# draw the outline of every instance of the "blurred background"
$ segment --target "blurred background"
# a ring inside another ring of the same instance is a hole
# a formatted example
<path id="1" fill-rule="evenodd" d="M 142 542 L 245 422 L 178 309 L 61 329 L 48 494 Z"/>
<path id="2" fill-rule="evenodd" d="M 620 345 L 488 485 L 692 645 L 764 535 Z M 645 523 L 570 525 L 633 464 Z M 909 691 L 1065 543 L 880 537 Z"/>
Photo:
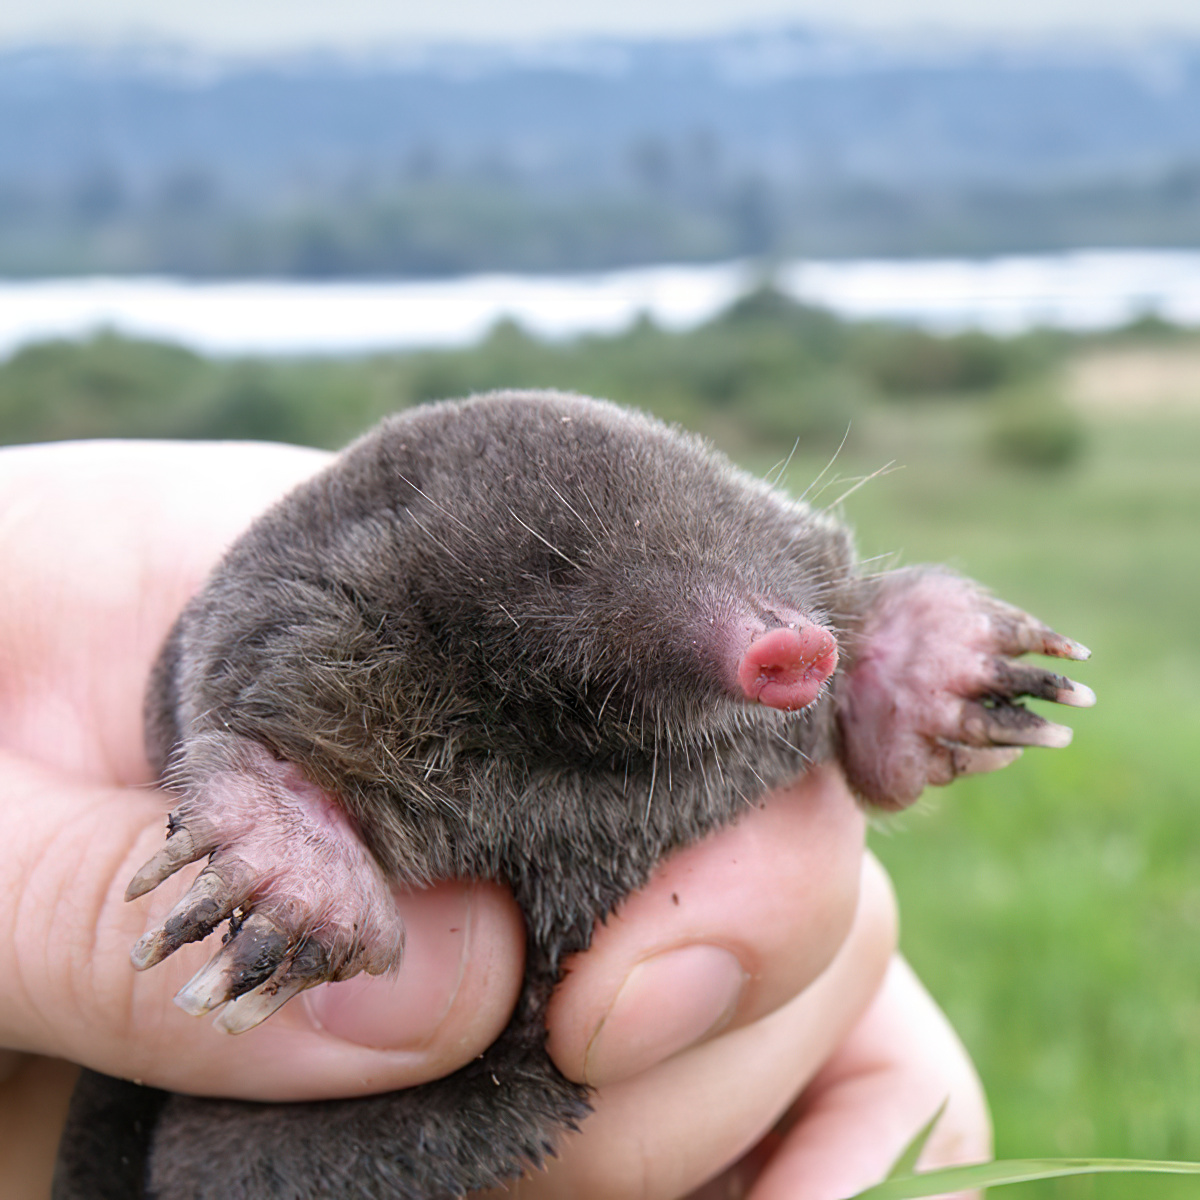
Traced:
<path id="1" fill-rule="evenodd" d="M 835 456 L 816 503 L 844 502 L 865 554 L 950 562 L 1094 648 L 1078 675 L 1101 695 L 1097 710 L 1075 714 L 1075 746 L 930 795 L 911 814 L 879 823 L 873 842 L 899 885 L 906 951 L 966 1040 L 992 1095 L 1000 1156 L 1095 1155 L 1200 1159 L 1200 756 L 1191 740 L 1200 723 L 1200 10 L 1192 1 L 1009 0 L 1002 13 L 925 0 L 605 1 L 440 3 L 437 13 L 369 0 L 332 5 L 265 0 L 167 6 L 135 0 L 49 0 L 0 10 L 0 443 L 115 436 L 272 438 L 335 447 L 397 407 L 492 387 L 545 385 L 605 395 L 700 430 L 749 467 L 764 472 L 792 453 L 783 482 L 799 495 Z M 1187 1182 L 1073 1179 L 1027 1187 L 1023 1195 L 1070 1199 L 1193 1195 Z"/>

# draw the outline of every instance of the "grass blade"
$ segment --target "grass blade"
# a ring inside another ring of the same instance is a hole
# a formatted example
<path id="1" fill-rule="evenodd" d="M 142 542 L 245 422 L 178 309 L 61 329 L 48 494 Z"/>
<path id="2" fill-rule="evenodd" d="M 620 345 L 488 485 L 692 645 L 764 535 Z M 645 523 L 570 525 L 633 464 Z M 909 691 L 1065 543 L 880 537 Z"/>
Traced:
<path id="1" fill-rule="evenodd" d="M 948 1095 L 929 1120 L 917 1133 L 894 1163 L 887 1177 L 888 1180 L 911 1177 L 915 1169 L 918 1159 L 935 1127 L 945 1111 L 949 1101 Z"/>
<path id="2" fill-rule="evenodd" d="M 890 1177 L 882 1183 L 857 1194 L 852 1200 L 921 1200 L 959 1191 L 1082 1174 L 1126 1173 L 1200 1175 L 1200 1163 L 1125 1159 L 1025 1159 L 999 1161 L 971 1166 L 956 1167 L 901 1177 Z"/>

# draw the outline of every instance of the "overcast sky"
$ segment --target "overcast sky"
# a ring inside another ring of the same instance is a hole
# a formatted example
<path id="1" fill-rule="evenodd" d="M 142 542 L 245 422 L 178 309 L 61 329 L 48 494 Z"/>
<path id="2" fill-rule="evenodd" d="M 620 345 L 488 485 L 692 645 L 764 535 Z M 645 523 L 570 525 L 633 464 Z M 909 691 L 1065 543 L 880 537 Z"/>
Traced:
<path id="1" fill-rule="evenodd" d="M 1001 30 L 1019 34 L 1063 26 L 1105 35 L 1171 29 L 1200 32 L 1200 0 L 1008 0 L 1003 4 L 971 0 L 391 0 L 143 0 L 15 0 L 0 3 L 0 45 L 39 42 L 118 42 L 140 37 L 166 38 L 216 50 L 253 51 L 319 46 L 353 49 L 412 39 L 525 39 L 593 33 L 624 34 L 692 34 L 786 21 L 847 24 L 864 28 L 904 29 L 932 25 L 964 30 Z"/>

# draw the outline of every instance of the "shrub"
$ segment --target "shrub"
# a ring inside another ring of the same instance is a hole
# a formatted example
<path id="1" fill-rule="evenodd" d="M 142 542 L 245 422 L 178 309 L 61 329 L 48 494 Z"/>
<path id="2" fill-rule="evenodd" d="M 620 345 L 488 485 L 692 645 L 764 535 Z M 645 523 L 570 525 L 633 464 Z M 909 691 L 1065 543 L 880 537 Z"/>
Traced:
<path id="1" fill-rule="evenodd" d="M 987 448 L 993 458 L 1012 465 L 1042 469 L 1060 469 L 1077 460 L 1085 449 L 1086 433 L 1082 419 L 1055 393 L 1038 390 L 997 398 L 998 410 L 987 436 Z"/>
<path id="2" fill-rule="evenodd" d="M 945 337 L 914 329 L 895 328 L 864 331 L 861 343 L 861 360 L 864 371 L 883 392 L 895 395 L 914 395 L 982 391 L 996 387 L 1008 377 L 1012 359 L 1008 346 L 997 338 L 976 331 Z"/>

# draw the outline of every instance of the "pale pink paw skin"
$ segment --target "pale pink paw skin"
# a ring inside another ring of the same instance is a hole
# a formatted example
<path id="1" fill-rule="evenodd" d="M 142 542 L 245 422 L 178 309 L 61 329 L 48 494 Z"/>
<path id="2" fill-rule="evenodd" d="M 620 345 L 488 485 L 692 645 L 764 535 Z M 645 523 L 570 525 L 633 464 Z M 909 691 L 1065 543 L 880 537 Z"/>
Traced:
<path id="1" fill-rule="evenodd" d="M 1071 729 L 1046 721 L 1016 702 L 1017 697 L 1030 696 L 1086 708 L 1096 699 L 1089 688 L 1016 657 L 1029 652 L 1079 659 L 1088 657 L 1086 649 L 962 578 L 940 569 L 898 571 L 879 580 L 880 590 L 864 628 L 855 662 L 839 687 L 839 716 L 845 769 L 852 786 L 869 802 L 891 810 L 911 804 L 928 784 L 946 784 L 960 775 L 997 769 L 1015 760 L 1024 746 L 1062 747 L 1070 743 Z"/>
<path id="2" fill-rule="evenodd" d="M 195 1016 L 226 1005 L 218 1024 L 232 1033 L 254 1026 L 300 990 L 319 982 L 346 979 L 362 971 L 377 974 L 397 967 L 403 952 L 404 933 L 388 881 L 336 800 L 305 778 L 296 766 L 276 759 L 262 747 L 244 741 L 237 746 L 237 765 L 210 775 L 201 794 L 192 791 L 172 814 L 167 843 L 136 875 L 126 894 L 129 900 L 145 893 L 186 863 L 209 856 L 209 862 L 163 923 L 140 939 L 130 956 L 138 970 L 153 966 L 187 942 L 199 940 L 228 919 L 231 934 L 214 957 L 176 996 L 176 1004 Z"/>

